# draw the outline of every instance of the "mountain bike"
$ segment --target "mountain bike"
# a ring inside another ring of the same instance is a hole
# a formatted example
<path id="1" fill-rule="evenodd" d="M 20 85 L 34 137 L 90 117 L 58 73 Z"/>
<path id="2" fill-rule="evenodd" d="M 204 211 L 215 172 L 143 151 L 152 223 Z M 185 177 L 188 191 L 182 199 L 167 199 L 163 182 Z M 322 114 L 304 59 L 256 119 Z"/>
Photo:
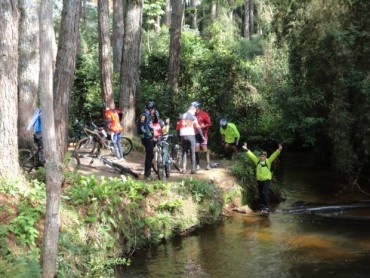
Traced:
<path id="1" fill-rule="evenodd" d="M 42 138 L 35 135 L 34 136 L 35 147 L 32 149 L 19 149 L 19 163 L 21 168 L 26 172 L 30 172 L 34 169 L 45 166 L 45 159 L 43 151 Z M 74 153 L 70 153 L 66 155 L 66 162 L 65 160 L 66 170 L 73 171 L 78 169 L 80 165 L 80 160 L 78 156 Z"/>
<path id="2" fill-rule="evenodd" d="M 96 137 L 95 141 L 99 143 L 96 148 L 94 152 L 91 152 L 87 154 L 88 157 L 92 157 L 89 163 L 90 168 L 94 162 L 95 159 L 98 159 L 103 164 L 117 172 L 124 175 L 130 175 L 138 179 L 139 175 L 133 171 L 128 167 L 122 165 L 112 161 L 101 154 L 101 149 L 102 145 L 99 140 L 100 136 L 98 133 L 93 135 Z"/>
<path id="3" fill-rule="evenodd" d="M 110 155 L 115 156 L 115 151 L 110 135 L 107 134 L 103 127 L 99 127 L 92 122 L 91 123 L 93 130 L 85 126 L 82 131 L 88 136 L 83 138 L 78 141 L 76 146 L 75 151 L 77 155 L 82 156 L 94 153 L 100 144 L 100 152 L 104 155 Z M 122 155 L 123 157 L 127 155 L 131 152 L 132 148 L 132 142 L 130 138 L 123 136 L 122 135 L 120 143 L 122 147 Z"/>
<path id="4" fill-rule="evenodd" d="M 78 142 L 79 141 L 83 138 L 87 137 L 87 133 L 86 135 L 83 129 L 84 127 L 84 125 L 82 123 L 77 120 L 75 120 L 75 121 L 72 128 L 69 129 L 68 134 L 68 139 L 67 137 L 69 147 L 76 147 Z"/>
<path id="5" fill-rule="evenodd" d="M 174 136 L 170 134 L 165 135 L 160 135 L 157 139 L 155 154 L 155 161 L 156 167 L 154 169 L 159 179 L 165 181 L 170 175 L 172 168 L 172 164 L 179 172 L 181 165 L 181 146 L 178 144 L 173 144 L 173 140 Z"/>

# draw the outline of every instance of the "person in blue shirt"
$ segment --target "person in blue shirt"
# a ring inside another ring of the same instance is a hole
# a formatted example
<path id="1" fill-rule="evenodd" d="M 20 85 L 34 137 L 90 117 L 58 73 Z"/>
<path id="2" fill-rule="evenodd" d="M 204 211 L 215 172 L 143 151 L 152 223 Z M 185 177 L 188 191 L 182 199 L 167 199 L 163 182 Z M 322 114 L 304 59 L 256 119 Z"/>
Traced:
<path id="1" fill-rule="evenodd" d="M 42 117 L 41 109 L 39 108 L 37 108 L 34 113 L 29 124 L 27 128 L 28 132 L 33 127 L 34 132 L 34 136 L 33 136 L 35 144 L 41 149 L 39 154 L 40 156 L 40 161 L 44 161 L 43 147 L 42 140 Z"/>
<path id="2" fill-rule="evenodd" d="M 155 139 L 153 138 L 153 134 L 152 117 L 155 112 L 156 108 L 155 104 L 152 100 L 146 103 L 145 110 L 139 117 L 139 131 L 141 134 L 141 141 L 145 148 L 145 155 L 144 172 L 144 176 L 146 180 L 151 180 L 151 172 L 152 162 L 154 157 L 154 153 Z"/>

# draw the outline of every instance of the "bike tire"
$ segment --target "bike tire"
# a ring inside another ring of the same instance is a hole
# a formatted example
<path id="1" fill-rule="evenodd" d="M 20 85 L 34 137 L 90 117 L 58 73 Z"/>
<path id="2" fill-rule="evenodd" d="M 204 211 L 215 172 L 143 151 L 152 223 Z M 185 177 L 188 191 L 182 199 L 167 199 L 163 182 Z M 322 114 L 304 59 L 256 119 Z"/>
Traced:
<path id="1" fill-rule="evenodd" d="M 78 155 L 76 156 L 82 157 L 85 155 L 90 154 L 94 152 L 97 146 L 97 142 L 94 141 L 93 138 L 87 137 L 85 138 L 83 138 L 78 141 L 76 146 L 75 153 Z"/>
<path id="2" fill-rule="evenodd" d="M 37 159 L 35 155 L 31 150 L 27 149 L 20 149 L 19 152 L 19 164 L 22 169 L 27 172 L 31 172 L 33 168 L 35 168 L 37 163 Z"/>
<path id="3" fill-rule="evenodd" d="M 177 149 L 174 154 L 173 160 L 173 164 L 176 169 L 180 172 L 181 172 L 182 162 L 182 148 L 179 144 L 177 148 Z"/>
<path id="4" fill-rule="evenodd" d="M 112 162 L 111 166 L 116 170 L 122 174 L 127 175 L 127 174 L 133 176 L 131 177 L 138 178 L 139 176 L 139 175 L 131 170 L 130 168 L 119 164 L 114 162 Z"/>
<path id="5" fill-rule="evenodd" d="M 132 150 L 133 146 L 132 141 L 130 138 L 126 137 L 121 137 L 122 154 L 123 157 L 127 156 Z"/>
<path id="6" fill-rule="evenodd" d="M 160 180 L 164 181 L 165 179 L 165 173 L 164 173 L 165 171 L 163 161 L 163 157 L 160 153 L 160 151 L 158 151 L 157 162 L 157 175 L 159 179 Z"/>
<path id="7" fill-rule="evenodd" d="M 76 153 L 72 153 L 68 158 L 65 164 L 66 166 L 67 171 L 72 171 L 70 172 L 77 171 L 79 169 L 80 165 L 80 160 L 77 154 Z"/>
<path id="8" fill-rule="evenodd" d="M 172 164 L 168 163 L 164 165 L 165 174 L 168 179 L 170 177 L 171 169 L 171 165 Z"/>

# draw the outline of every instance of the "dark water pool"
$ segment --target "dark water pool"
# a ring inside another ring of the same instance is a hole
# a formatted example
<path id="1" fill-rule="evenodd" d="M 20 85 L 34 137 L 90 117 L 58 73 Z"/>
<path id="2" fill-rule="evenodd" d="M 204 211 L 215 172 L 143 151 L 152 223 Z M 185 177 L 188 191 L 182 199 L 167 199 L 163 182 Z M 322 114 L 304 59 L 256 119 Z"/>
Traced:
<path id="1" fill-rule="evenodd" d="M 251 216 L 236 213 L 233 217 L 219 225 L 205 228 L 193 235 L 142 252 L 134 257 L 131 266 L 121 270 L 117 277 L 228 277 L 234 278 L 243 277 L 370 277 L 370 224 L 363 222 L 336 221 L 318 217 L 276 213 L 272 213 L 269 217 Z M 351 200 L 355 201 L 365 198 L 360 195 L 336 194 L 336 186 L 332 184 L 330 174 L 311 168 L 304 155 L 300 160 L 297 156 L 288 158 L 284 166 L 284 173 L 280 178 L 288 198 L 286 202 L 280 204 L 277 209 L 289 207 L 296 201 L 302 200 L 312 202 L 341 202 Z"/>

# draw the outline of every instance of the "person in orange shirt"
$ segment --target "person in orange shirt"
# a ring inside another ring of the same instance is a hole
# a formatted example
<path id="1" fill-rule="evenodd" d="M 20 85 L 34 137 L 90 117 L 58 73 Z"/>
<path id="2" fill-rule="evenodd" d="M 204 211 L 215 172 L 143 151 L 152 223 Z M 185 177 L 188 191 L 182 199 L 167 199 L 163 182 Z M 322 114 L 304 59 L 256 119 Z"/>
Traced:
<path id="1" fill-rule="evenodd" d="M 116 157 L 118 161 L 121 161 L 123 158 L 122 152 L 123 153 L 121 142 L 121 133 L 123 129 L 120 123 L 120 119 L 119 115 L 120 111 L 117 109 L 115 109 L 114 105 L 111 105 L 110 108 L 106 106 L 105 117 L 106 125 L 111 134 L 111 139 L 116 153 Z"/>

